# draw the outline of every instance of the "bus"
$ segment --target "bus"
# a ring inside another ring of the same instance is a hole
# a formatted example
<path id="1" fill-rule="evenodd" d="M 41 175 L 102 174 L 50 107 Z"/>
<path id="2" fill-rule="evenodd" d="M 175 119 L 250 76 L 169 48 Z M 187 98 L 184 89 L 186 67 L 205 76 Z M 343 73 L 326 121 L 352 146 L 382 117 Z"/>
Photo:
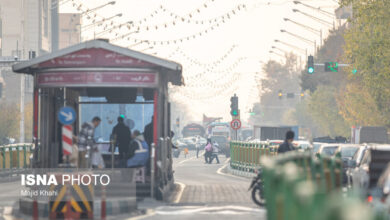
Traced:
<path id="1" fill-rule="evenodd" d="M 200 124 L 192 123 L 187 125 L 183 128 L 182 133 L 183 137 L 193 137 L 197 136 L 204 137 L 206 132 L 205 133 L 205 129 Z"/>

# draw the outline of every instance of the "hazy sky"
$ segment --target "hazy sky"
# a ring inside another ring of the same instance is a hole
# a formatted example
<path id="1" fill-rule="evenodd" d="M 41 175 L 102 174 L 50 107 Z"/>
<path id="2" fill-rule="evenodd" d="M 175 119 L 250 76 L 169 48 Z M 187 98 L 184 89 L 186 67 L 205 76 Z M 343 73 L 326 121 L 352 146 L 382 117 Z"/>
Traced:
<path id="1" fill-rule="evenodd" d="M 129 29 L 124 26 L 116 29 L 112 33 L 98 34 L 99 37 L 111 39 L 112 43 L 151 54 L 181 63 L 184 69 L 183 74 L 187 87 L 175 88 L 171 94 L 171 99 L 185 103 L 189 106 L 194 120 L 200 120 L 203 113 L 209 116 L 221 116 L 228 120 L 230 108 L 230 96 L 236 93 L 239 97 L 239 103 L 243 120 L 248 117 L 248 111 L 254 102 L 259 101 L 259 96 L 256 86 L 256 78 L 262 77 L 261 63 L 273 59 L 279 61 L 283 59 L 277 55 L 268 53 L 274 45 L 286 51 L 293 50 L 285 45 L 275 43 L 273 39 L 278 39 L 313 53 L 314 45 L 298 39 L 286 33 L 281 33 L 279 29 L 284 29 L 290 32 L 319 43 L 319 35 L 306 30 L 290 22 L 285 22 L 282 18 L 287 18 L 322 31 L 324 40 L 331 26 L 319 22 L 300 13 L 294 13 L 292 9 L 296 9 L 332 23 L 332 18 L 320 12 L 289 0 L 164 0 L 116 0 L 116 4 L 107 6 L 96 11 L 95 22 L 119 13 L 124 15 L 111 20 L 115 23 L 106 29 L 126 22 L 133 21 L 133 25 Z M 85 11 L 107 3 L 111 0 L 63 0 L 59 12 L 77 12 Z M 338 4 L 335 0 L 301 0 L 302 3 L 333 13 Z M 96 33 L 102 32 L 103 26 L 93 28 L 83 31 L 83 39 L 92 39 Z M 130 34 L 123 39 L 112 41 L 119 36 L 136 31 L 139 26 L 139 32 Z M 83 16 L 83 26 L 90 24 L 92 19 Z M 302 61 L 306 63 L 304 53 L 295 52 L 302 57 Z M 148 40 L 149 42 L 137 43 L 141 40 Z M 94 17 L 94 12 L 88 15 Z M 80 11 L 76 8 L 81 5 Z M 160 41 L 165 41 L 162 46 Z M 276 49 L 275 52 L 283 53 Z"/>

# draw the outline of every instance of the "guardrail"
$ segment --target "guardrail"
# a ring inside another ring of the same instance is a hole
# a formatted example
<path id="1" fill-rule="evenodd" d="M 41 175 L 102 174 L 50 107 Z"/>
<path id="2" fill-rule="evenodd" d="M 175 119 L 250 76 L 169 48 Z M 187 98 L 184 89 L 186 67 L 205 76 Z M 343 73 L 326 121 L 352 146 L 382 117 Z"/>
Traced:
<path id="1" fill-rule="evenodd" d="M 16 144 L 4 145 L 0 146 L 0 170 L 3 169 L 26 168 L 29 166 L 30 162 L 30 156 L 33 151 L 33 144 L 29 143 L 19 143 L 21 144 Z"/>
<path id="2" fill-rule="evenodd" d="M 342 190 L 341 180 L 342 162 L 339 156 L 333 157 L 314 157 L 308 152 L 289 152 L 275 157 L 266 157 L 261 160 L 264 189 L 264 194 L 266 202 L 267 215 L 267 219 L 272 220 L 280 220 L 284 219 L 295 220 L 324 219 L 323 220 L 353 219 L 360 220 L 366 219 L 368 220 L 379 219 L 372 210 L 355 196 L 345 196 Z M 365 213 L 357 215 L 355 213 Z"/>
<path id="3" fill-rule="evenodd" d="M 260 168 L 260 159 L 265 156 L 272 156 L 277 154 L 276 152 L 277 148 L 275 146 L 271 146 L 267 143 L 253 143 L 233 141 L 230 144 L 230 167 L 237 170 L 254 173 L 256 170 Z"/>

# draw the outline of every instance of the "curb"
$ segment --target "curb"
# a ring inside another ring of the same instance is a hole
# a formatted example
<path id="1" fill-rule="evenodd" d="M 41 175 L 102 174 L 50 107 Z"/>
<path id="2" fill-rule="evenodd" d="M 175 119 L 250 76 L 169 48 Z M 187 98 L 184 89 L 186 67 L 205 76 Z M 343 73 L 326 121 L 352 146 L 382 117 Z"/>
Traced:
<path id="1" fill-rule="evenodd" d="M 132 197 L 128 198 L 112 200 L 106 200 L 106 216 L 113 216 L 126 213 L 129 213 L 137 209 L 137 204 L 136 197 Z M 33 215 L 33 199 L 25 197 L 19 200 L 19 212 L 24 215 L 31 216 Z M 49 215 L 49 206 L 48 202 L 38 201 L 38 213 L 39 217 L 43 218 L 47 218 Z M 100 218 L 101 214 L 101 200 L 93 202 L 93 207 L 94 217 Z"/>
<path id="2" fill-rule="evenodd" d="M 234 175 L 243 177 L 252 178 L 256 176 L 257 176 L 257 174 L 249 172 L 237 170 L 230 167 L 232 166 L 228 165 L 226 171 L 231 174 Z"/>

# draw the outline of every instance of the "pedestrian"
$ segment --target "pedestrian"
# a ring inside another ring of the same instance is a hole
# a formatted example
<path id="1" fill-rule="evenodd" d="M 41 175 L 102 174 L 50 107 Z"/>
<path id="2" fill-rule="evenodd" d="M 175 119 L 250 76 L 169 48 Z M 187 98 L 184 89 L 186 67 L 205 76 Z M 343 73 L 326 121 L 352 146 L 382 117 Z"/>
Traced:
<path id="1" fill-rule="evenodd" d="M 197 136 L 195 144 L 196 152 L 196 156 L 198 159 L 199 155 L 199 152 L 201 148 L 200 136 Z"/>
<path id="2" fill-rule="evenodd" d="M 185 159 L 189 153 L 189 152 L 188 148 L 184 148 L 184 153 Z"/>
<path id="3" fill-rule="evenodd" d="M 152 115 L 151 122 L 145 126 L 143 136 L 144 136 L 146 143 L 147 141 L 148 146 L 151 146 L 152 142 L 153 144 L 154 133 L 153 135 L 154 130 L 154 126 L 153 125 L 154 121 L 154 117 Z"/>
<path id="4" fill-rule="evenodd" d="M 294 149 L 293 145 L 292 144 L 295 135 L 293 131 L 287 131 L 284 143 L 282 143 L 279 147 L 277 153 L 278 151 L 278 155 L 280 153 L 284 153 L 289 151 L 293 151 Z"/>
<path id="5" fill-rule="evenodd" d="M 143 135 L 138 130 L 134 130 L 132 137 L 132 140 L 130 144 L 130 149 L 128 152 L 127 167 L 142 167 L 147 165 L 149 160 L 149 147 Z"/>
<path id="6" fill-rule="evenodd" d="M 93 152 L 98 150 L 94 140 L 94 134 L 95 128 L 99 126 L 101 119 L 97 116 L 93 118 L 91 122 L 84 122 L 82 126 L 79 134 L 78 141 L 79 146 L 78 148 L 79 154 L 78 161 L 79 168 L 88 168 L 87 157 L 87 153 L 88 154 L 91 154 L 90 150 Z M 90 155 L 88 155 L 88 158 L 91 158 Z"/>
<path id="7" fill-rule="evenodd" d="M 216 160 L 218 165 L 220 162 L 218 157 L 219 149 L 219 145 L 215 140 L 214 143 L 212 146 L 212 152 L 211 156 L 210 165 L 213 161 L 215 157 Z"/>
<path id="8" fill-rule="evenodd" d="M 126 162 L 127 158 L 126 157 L 128 153 L 129 149 L 129 145 L 131 140 L 131 131 L 129 127 L 124 124 L 124 118 L 120 116 L 120 117 L 117 118 L 117 125 L 113 128 L 112 132 L 112 136 L 114 139 L 114 151 L 116 146 L 117 148 L 118 146 L 120 165 L 120 167 L 125 167 Z"/>
<path id="9" fill-rule="evenodd" d="M 205 159 L 205 163 L 210 163 L 211 159 L 212 151 L 213 150 L 212 147 L 211 139 L 207 139 L 207 142 L 205 148 L 204 147 L 205 153 L 204 155 Z"/>

